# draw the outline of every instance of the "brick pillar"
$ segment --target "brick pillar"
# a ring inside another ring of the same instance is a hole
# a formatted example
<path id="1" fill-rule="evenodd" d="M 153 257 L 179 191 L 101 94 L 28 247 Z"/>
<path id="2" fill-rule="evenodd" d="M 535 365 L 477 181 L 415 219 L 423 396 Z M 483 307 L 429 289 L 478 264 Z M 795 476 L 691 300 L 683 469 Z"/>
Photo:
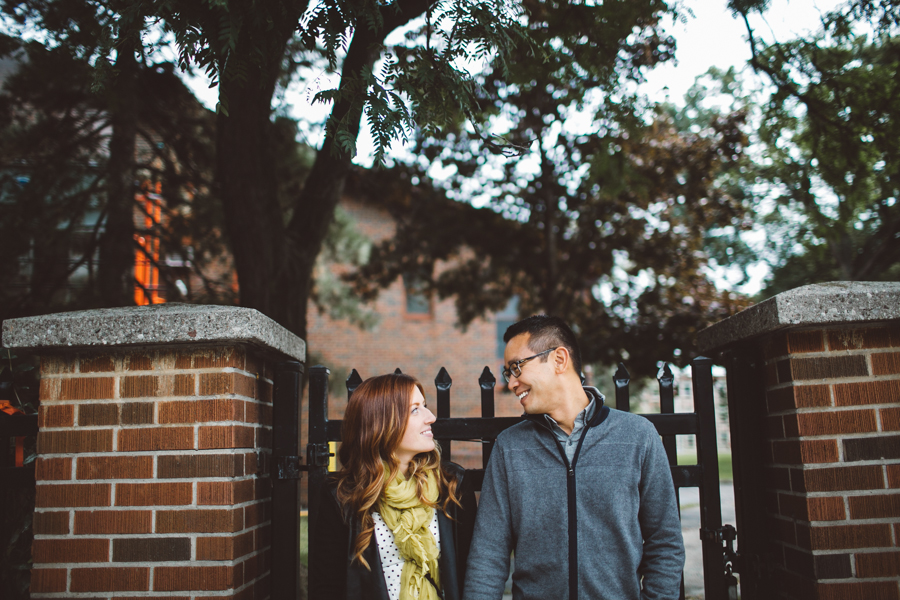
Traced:
<path id="1" fill-rule="evenodd" d="M 238 308 L 167 306 L 67 313 L 4 322 L 4 344 L 18 347 L 37 332 L 41 339 L 32 345 L 41 355 L 41 381 L 31 597 L 107 597 L 214 598 L 268 598 L 271 528 L 271 489 L 267 459 L 271 452 L 273 366 L 278 360 L 303 359 L 303 343 L 283 344 L 293 336 L 257 312 Z M 282 338 L 273 342 L 270 329 Z M 126 345 L 139 338 L 141 345 Z"/>
<path id="2" fill-rule="evenodd" d="M 759 356 L 756 366 L 761 383 L 752 394 L 736 388 L 739 402 L 754 403 L 752 411 L 739 407 L 745 420 L 759 414 L 759 438 L 733 450 L 753 453 L 762 475 L 756 483 L 764 490 L 745 490 L 737 534 L 763 537 L 764 555 L 747 557 L 748 577 L 770 578 L 759 587 L 782 599 L 900 599 L 900 350 L 900 284 L 854 284 L 808 286 L 777 296 L 703 332 L 699 345 L 743 357 L 728 361 L 729 377 L 740 377 L 739 370 L 753 367 L 748 356 Z M 740 473 L 736 472 L 736 487 L 741 488 Z M 761 593 L 744 597 L 769 597 Z"/>

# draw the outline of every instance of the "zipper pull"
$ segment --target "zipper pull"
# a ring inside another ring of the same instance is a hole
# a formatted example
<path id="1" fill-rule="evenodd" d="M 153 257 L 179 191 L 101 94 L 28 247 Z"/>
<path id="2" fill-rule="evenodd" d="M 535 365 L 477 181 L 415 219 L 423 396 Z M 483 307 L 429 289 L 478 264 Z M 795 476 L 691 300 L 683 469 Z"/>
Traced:
<path id="1" fill-rule="evenodd" d="M 574 469 L 571 467 L 569 467 L 568 472 L 568 476 L 570 477 L 574 477 L 575 473 L 574 474 Z"/>

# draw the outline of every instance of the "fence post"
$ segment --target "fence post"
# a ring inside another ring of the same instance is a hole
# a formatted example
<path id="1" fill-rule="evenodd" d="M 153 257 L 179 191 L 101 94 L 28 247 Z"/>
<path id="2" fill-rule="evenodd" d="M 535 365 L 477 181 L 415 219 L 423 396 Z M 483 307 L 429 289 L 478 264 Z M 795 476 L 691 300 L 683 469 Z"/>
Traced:
<path id="1" fill-rule="evenodd" d="M 482 418 L 493 418 L 495 415 L 495 396 L 494 391 L 496 383 L 496 379 L 491 372 L 489 367 L 485 366 L 483 371 L 478 380 L 481 392 L 481 414 Z M 482 440 L 482 460 L 483 468 L 486 468 L 493 448 L 494 440 Z"/>
<path id="2" fill-rule="evenodd" d="M 435 383 L 437 391 L 437 419 L 444 419 L 450 417 L 450 388 L 452 384 L 452 380 L 446 368 L 442 367 L 435 379 Z M 451 460 L 451 444 L 450 440 L 440 440 L 442 455 L 444 460 Z"/>
<path id="3" fill-rule="evenodd" d="M 698 357 L 691 362 L 695 413 L 699 415 L 699 433 L 697 437 L 697 457 L 702 470 L 702 478 L 699 490 L 701 501 L 701 541 L 703 548 L 704 583 L 708 598 L 726 598 L 726 588 L 724 575 L 725 569 L 722 541 L 719 535 L 722 525 L 716 436 L 715 407 L 712 373 L 712 360 L 705 357 Z"/>
<path id="4" fill-rule="evenodd" d="M 287 361 L 277 364 L 274 381 L 273 432 L 273 473 L 272 510 L 273 530 L 280 533 L 272 536 L 272 597 L 276 599 L 292 599 L 298 597 L 300 581 L 299 576 L 299 487 L 300 483 L 299 454 L 300 399 L 302 368 L 301 362 Z"/>
<path id="5" fill-rule="evenodd" d="M 616 409 L 625 412 L 630 412 L 629 387 L 630 379 L 630 375 L 624 364 L 620 362 L 616 371 L 613 377 L 613 381 L 615 386 L 616 404 Z"/>
<path id="6" fill-rule="evenodd" d="M 658 373 L 657 378 L 659 386 L 660 400 L 660 414 L 674 414 L 674 377 L 668 363 L 665 363 Z M 677 465 L 677 455 L 676 440 L 674 435 L 662 435 L 663 444 L 671 467 Z"/>
<path id="7" fill-rule="evenodd" d="M 760 600 L 774 594 L 775 583 L 771 571 L 771 546 L 768 539 L 766 514 L 759 508 L 765 505 L 769 492 L 766 488 L 767 465 L 758 458 L 768 452 L 770 447 L 765 438 L 767 422 L 765 396 L 765 363 L 761 351 L 752 347 L 729 350 L 724 356 L 727 372 L 727 394 L 730 428 L 736 516 L 739 533 L 738 547 L 741 596 L 749 600 Z"/>
<path id="8" fill-rule="evenodd" d="M 313 526 L 315 516 L 319 514 L 319 505 L 327 471 L 328 459 L 327 419 L 328 415 L 328 383 L 329 369 L 318 364 L 310 369 L 309 380 L 309 396 L 307 462 L 309 477 L 308 494 L 309 518 L 308 556 L 312 554 L 315 548 L 321 545 L 318 541 L 319 533 L 317 528 Z M 323 575 L 310 569 L 309 576 L 309 586 L 311 590 L 315 580 Z"/>

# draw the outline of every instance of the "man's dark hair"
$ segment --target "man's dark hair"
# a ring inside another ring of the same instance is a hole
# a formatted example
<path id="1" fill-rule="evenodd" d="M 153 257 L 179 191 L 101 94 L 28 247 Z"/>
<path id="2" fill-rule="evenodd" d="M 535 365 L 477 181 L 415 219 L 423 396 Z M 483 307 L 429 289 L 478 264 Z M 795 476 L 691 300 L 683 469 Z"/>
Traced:
<path id="1" fill-rule="evenodd" d="M 567 349 L 571 357 L 576 374 L 582 376 L 582 361 L 580 351 L 575 334 L 562 318 L 544 315 L 535 315 L 524 319 L 510 326 L 506 331 L 503 338 L 504 342 L 508 343 L 513 338 L 526 333 L 530 334 L 528 346 L 531 350 L 537 353 L 551 348 L 561 346 Z M 549 356 L 545 355 L 539 358 L 543 362 L 547 362 Z"/>

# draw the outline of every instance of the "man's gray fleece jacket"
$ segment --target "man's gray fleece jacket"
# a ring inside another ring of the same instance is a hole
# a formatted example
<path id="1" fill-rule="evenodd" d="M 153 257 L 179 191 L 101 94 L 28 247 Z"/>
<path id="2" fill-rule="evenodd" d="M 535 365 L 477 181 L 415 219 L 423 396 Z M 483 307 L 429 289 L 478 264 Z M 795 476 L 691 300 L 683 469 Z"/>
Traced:
<path id="1" fill-rule="evenodd" d="M 510 551 L 514 551 L 513 600 L 638 600 L 678 599 L 684 559 L 684 549 L 671 474 L 663 446 L 654 426 L 644 418 L 602 406 L 603 397 L 595 388 L 584 389 L 599 405 L 584 431 L 571 466 L 542 415 L 535 415 L 503 432 L 497 439 L 485 476 L 467 570 L 464 600 L 500 600 L 509 571 Z"/>

